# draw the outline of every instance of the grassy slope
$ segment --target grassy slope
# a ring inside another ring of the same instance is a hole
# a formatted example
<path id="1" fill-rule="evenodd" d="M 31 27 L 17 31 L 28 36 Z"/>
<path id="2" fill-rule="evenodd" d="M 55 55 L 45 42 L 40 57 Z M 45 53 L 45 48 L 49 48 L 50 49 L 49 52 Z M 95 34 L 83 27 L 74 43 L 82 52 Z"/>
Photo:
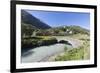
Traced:
<path id="1" fill-rule="evenodd" d="M 80 46 L 76 48 L 72 48 L 74 49 L 67 51 L 66 49 L 68 48 L 65 47 L 65 52 L 64 53 L 59 55 L 54 58 L 55 61 L 61 61 L 74 60 L 83 60 L 91 58 L 90 57 L 90 46 L 89 42 L 90 44 L 89 37 L 89 36 L 81 34 L 76 34 L 78 35 L 70 36 L 71 37 L 77 39 L 83 42 L 84 43 Z"/>

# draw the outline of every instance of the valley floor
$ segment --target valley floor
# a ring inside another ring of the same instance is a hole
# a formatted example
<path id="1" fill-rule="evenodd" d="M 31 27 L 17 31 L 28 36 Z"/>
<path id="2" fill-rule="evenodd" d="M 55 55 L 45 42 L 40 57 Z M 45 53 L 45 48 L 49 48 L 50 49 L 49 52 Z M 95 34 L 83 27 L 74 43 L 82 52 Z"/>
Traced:
<path id="1" fill-rule="evenodd" d="M 65 36 L 44 36 L 47 37 L 53 37 L 57 39 L 58 41 L 63 40 L 65 40 L 72 44 L 72 47 L 68 47 L 68 45 L 57 44 L 49 46 L 44 46 L 37 48 L 31 50 L 27 52 L 26 56 L 22 56 L 22 62 L 26 62 L 24 63 L 29 62 L 46 62 L 50 61 L 48 62 L 57 61 L 61 61 L 76 60 L 82 60 L 89 59 L 90 57 L 90 44 L 89 46 L 90 40 L 88 39 L 90 39 L 88 35 L 78 34 L 77 35 Z"/>

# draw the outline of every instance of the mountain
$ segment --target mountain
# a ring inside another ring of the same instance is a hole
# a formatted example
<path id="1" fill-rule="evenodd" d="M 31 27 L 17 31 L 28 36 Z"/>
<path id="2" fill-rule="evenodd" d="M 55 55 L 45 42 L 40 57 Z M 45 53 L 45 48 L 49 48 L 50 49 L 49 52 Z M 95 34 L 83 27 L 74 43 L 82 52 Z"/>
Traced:
<path id="1" fill-rule="evenodd" d="M 89 30 L 82 27 L 81 26 L 71 25 L 72 26 L 67 26 L 67 28 L 68 28 L 74 32 L 75 34 L 80 33 L 85 34 L 89 34 L 91 32 Z"/>
<path id="2" fill-rule="evenodd" d="M 49 29 L 47 30 L 52 31 L 53 31 L 55 35 L 57 32 L 57 35 L 62 35 L 60 34 L 65 35 L 68 34 L 66 35 L 71 34 L 78 34 L 79 33 L 84 34 L 88 34 L 89 35 L 90 34 L 90 30 L 84 28 L 80 26 L 72 25 L 68 26 L 61 26 Z"/>
<path id="3" fill-rule="evenodd" d="M 47 29 L 51 28 L 51 27 L 42 21 L 39 21 L 41 20 L 37 18 L 24 10 L 21 10 L 21 22 L 27 24 L 29 24 L 39 29 Z"/>

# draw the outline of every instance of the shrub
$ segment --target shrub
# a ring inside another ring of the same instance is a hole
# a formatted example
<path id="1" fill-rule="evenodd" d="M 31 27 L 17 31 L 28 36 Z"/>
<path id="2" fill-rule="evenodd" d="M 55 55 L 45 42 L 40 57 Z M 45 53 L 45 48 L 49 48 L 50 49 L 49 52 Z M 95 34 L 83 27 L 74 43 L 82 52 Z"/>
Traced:
<path id="1" fill-rule="evenodd" d="M 30 38 L 23 38 L 21 44 L 22 44 L 21 47 L 24 48 L 33 48 L 41 46 L 45 46 L 55 44 L 57 43 L 57 39 L 56 38 L 52 38 L 42 37 L 36 37 L 32 38 L 28 37 Z"/>
<path id="2" fill-rule="evenodd" d="M 82 46 L 78 48 L 73 48 L 72 50 L 66 51 L 65 52 L 63 55 L 59 56 L 58 55 L 55 59 L 55 61 L 62 61 L 75 60 L 80 60 L 84 59 L 84 47 Z M 66 47 L 65 48 L 66 50 Z"/>

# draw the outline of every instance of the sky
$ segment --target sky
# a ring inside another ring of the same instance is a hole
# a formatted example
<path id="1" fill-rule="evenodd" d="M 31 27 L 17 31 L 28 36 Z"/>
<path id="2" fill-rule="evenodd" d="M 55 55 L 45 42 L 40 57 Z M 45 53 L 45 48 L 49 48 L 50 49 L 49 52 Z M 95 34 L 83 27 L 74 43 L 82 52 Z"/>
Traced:
<path id="1" fill-rule="evenodd" d="M 75 12 L 63 12 L 49 11 L 42 11 L 30 10 L 26 10 L 27 12 L 39 19 L 45 23 L 52 27 L 65 26 L 75 25 L 80 26 L 87 29 L 90 29 L 90 13 Z"/>

